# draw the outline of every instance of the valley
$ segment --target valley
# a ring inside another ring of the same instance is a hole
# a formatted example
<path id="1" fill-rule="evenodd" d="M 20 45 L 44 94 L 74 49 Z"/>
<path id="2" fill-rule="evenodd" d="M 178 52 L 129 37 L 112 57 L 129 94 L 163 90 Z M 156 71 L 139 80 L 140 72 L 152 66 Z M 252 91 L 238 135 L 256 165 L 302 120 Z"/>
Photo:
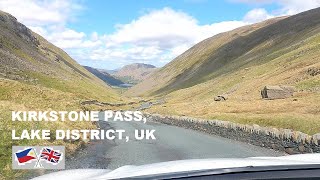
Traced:
<path id="1" fill-rule="evenodd" d="M 310 71 L 317 71 L 320 67 L 319 51 L 320 30 L 319 21 L 320 13 L 319 8 L 289 17 L 279 17 L 255 24 L 246 26 L 211 37 L 197 44 L 154 73 L 142 82 L 125 92 L 125 95 L 132 96 L 163 98 L 166 102 L 164 105 L 154 106 L 146 111 L 153 113 L 196 117 L 210 119 L 218 119 L 247 124 L 256 124 L 271 127 L 292 129 L 311 134 L 320 132 L 319 120 L 319 101 L 320 75 L 310 75 Z M 294 88 L 294 93 L 292 97 L 282 99 L 266 100 L 261 97 L 261 92 L 265 86 L 285 85 Z M 215 101 L 216 96 L 224 96 L 228 98 L 224 101 Z M 290 27 L 289 30 L 283 27 Z"/>
<path id="2" fill-rule="evenodd" d="M 107 164 L 100 162 L 96 165 L 94 160 L 106 160 L 108 166 L 114 168 L 129 162 L 141 164 L 148 162 L 160 162 L 174 159 L 232 157 L 267 156 L 279 155 L 284 153 L 212 135 L 185 128 L 168 125 L 153 121 L 143 124 L 139 122 L 102 122 L 102 124 L 86 121 L 73 122 L 67 121 L 63 122 L 11 121 L 11 111 L 102 111 L 111 110 L 115 111 L 140 110 L 147 114 L 159 114 L 166 116 L 202 118 L 209 122 L 217 120 L 244 126 L 263 127 L 284 131 L 304 133 L 313 137 L 318 137 L 320 128 L 320 7 L 296 15 L 272 18 L 259 23 L 251 24 L 213 36 L 196 44 L 164 66 L 159 68 L 149 64 L 139 63 L 130 64 L 114 71 L 81 65 L 64 51 L 51 43 L 19 22 L 10 14 L 0 11 L 0 128 L 3 138 L 0 142 L 0 168 L 4 177 L 19 177 L 26 171 L 12 171 L 11 166 L 11 157 L 5 154 L 13 145 L 63 145 L 72 158 L 79 156 L 90 163 L 81 163 L 70 161 L 69 167 L 77 168 L 92 167 L 101 167 Z M 132 134 L 135 128 L 141 129 L 151 127 L 159 130 L 159 142 L 132 141 L 126 144 L 121 141 L 110 141 L 102 140 L 90 141 L 79 138 L 75 141 L 58 140 L 53 142 L 46 133 L 22 131 L 26 129 L 44 129 L 53 130 L 86 129 L 91 132 L 99 128 L 110 130 L 114 127 L 122 127 Z M 138 159 L 127 155 L 135 148 L 140 150 L 135 152 Z M 280 98 L 265 98 L 269 92 L 276 94 Z M 85 147 L 85 155 L 73 153 Z M 283 96 L 282 92 L 289 89 L 291 91 Z M 106 159 L 105 152 L 113 158 Z M 183 137 L 191 140 L 187 142 L 183 141 Z M 192 151 L 195 147 L 199 147 L 197 152 Z M 39 136 L 45 136 L 44 140 L 40 140 Z M 13 128 L 16 134 L 11 134 Z M 213 151 L 210 147 L 217 147 Z M 146 157 L 141 152 L 146 152 Z"/>

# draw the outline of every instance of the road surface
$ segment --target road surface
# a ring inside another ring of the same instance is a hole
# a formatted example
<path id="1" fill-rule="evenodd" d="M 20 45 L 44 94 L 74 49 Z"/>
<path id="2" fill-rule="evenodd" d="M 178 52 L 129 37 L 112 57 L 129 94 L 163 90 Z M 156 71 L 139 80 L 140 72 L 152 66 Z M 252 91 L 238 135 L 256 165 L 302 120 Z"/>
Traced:
<path id="1" fill-rule="evenodd" d="M 102 140 L 92 141 L 89 146 L 82 150 L 74 157 L 66 160 L 66 169 L 85 168 L 103 168 L 114 169 L 126 165 L 139 165 L 167 161 L 187 159 L 210 158 L 239 158 L 257 156 L 280 156 L 285 154 L 279 152 L 235 141 L 217 136 L 210 135 L 196 131 L 149 121 L 145 124 L 141 122 L 102 122 L 100 124 L 101 129 L 122 129 L 126 130 L 126 134 L 130 137 L 129 141 L 114 139 L 116 140 Z M 156 140 L 135 140 L 134 135 L 134 129 L 156 129 L 155 134 Z"/>

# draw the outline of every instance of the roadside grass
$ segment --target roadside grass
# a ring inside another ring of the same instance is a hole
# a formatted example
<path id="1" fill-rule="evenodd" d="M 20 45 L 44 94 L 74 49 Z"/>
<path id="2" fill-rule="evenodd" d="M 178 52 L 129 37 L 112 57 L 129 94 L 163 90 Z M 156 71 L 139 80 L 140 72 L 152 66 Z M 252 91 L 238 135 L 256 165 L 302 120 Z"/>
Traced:
<path id="1" fill-rule="evenodd" d="M 11 170 L 11 153 L 12 155 L 11 148 L 14 145 L 26 145 L 30 146 L 35 145 L 61 145 L 66 146 L 67 154 L 69 155 L 84 143 L 81 141 L 69 142 L 53 140 L 12 140 L 11 135 L 11 130 L 14 129 L 18 132 L 20 132 L 24 129 L 30 130 L 31 129 L 49 129 L 53 132 L 57 129 L 94 129 L 95 125 L 90 122 L 72 122 L 68 121 L 62 122 L 12 122 L 11 117 L 11 111 L 26 111 L 30 110 L 35 111 L 48 111 L 53 110 L 57 111 L 61 110 L 66 111 L 80 111 L 84 108 L 80 105 L 80 101 L 85 100 L 84 98 L 90 97 L 90 94 L 86 94 L 82 96 L 79 96 L 78 92 L 74 93 L 67 92 L 69 90 L 63 91 L 45 87 L 38 85 L 33 85 L 11 80 L 4 79 L 0 79 L 0 132 L 1 136 L 0 147 L 0 179 L 11 179 L 20 178 L 29 173 L 29 171 L 17 170 Z M 106 101 L 110 100 L 110 96 L 102 96 L 106 99 L 99 99 Z M 98 93 L 95 97 L 90 98 L 98 98 Z M 99 93 L 103 95 L 103 91 Z M 92 93 L 89 90 L 88 93 Z"/>
<path id="2" fill-rule="evenodd" d="M 309 96 L 305 98 L 296 98 L 299 100 L 294 102 L 292 98 L 284 100 L 257 100 L 244 102 L 236 100 L 230 100 L 223 102 L 210 102 L 206 101 L 201 103 L 197 102 L 177 103 L 171 103 L 169 102 L 163 105 L 156 105 L 145 111 L 152 113 L 157 113 L 167 115 L 187 116 L 208 119 L 215 119 L 229 121 L 244 124 L 257 124 L 261 126 L 289 129 L 303 132 L 312 135 L 320 132 L 320 108 L 319 104 L 312 104 L 316 101 L 320 101 L 320 95 L 316 96 Z M 313 102 L 308 102 L 308 98 L 316 98 Z"/>
<path id="3" fill-rule="evenodd" d="M 268 127 L 273 127 L 277 128 L 290 129 L 303 132 L 307 134 L 312 135 L 320 132 L 320 124 L 319 120 L 320 116 L 315 116 L 296 114 L 290 114 L 286 113 L 282 114 L 275 113 L 277 114 L 263 114 L 259 115 L 250 113 L 244 113 L 242 114 L 218 114 L 208 118 L 211 119 L 217 119 L 229 121 L 238 123 L 243 124 L 248 124 L 250 125 L 257 124 L 261 126 Z"/>

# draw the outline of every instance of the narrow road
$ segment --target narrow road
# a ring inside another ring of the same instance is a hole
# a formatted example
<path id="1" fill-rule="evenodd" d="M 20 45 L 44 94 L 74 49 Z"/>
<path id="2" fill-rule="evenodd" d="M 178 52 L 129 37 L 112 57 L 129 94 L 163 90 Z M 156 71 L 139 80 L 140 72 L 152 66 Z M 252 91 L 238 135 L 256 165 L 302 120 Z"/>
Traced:
<path id="1" fill-rule="evenodd" d="M 104 140 L 92 141 L 90 145 L 83 150 L 73 158 L 66 160 L 66 169 L 85 168 L 103 168 L 114 169 L 126 165 L 139 165 L 166 161 L 203 158 L 238 158 L 258 156 L 280 156 L 285 154 L 282 153 L 236 141 L 191 130 L 148 121 L 146 124 L 139 122 L 100 122 L 101 129 L 124 129 L 130 138 L 128 142 L 124 140 Z M 156 129 L 155 134 L 156 140 L 134 140 L 134 129 Z"/>

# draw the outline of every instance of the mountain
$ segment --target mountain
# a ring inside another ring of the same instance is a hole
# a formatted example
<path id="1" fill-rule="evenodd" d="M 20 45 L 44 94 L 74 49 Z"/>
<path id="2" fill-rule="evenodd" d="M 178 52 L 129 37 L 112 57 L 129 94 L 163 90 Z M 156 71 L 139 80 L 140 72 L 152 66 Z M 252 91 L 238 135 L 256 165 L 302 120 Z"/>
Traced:
<path id="1" fill-rule="evenodd" d="M 120 80 L 115 78 L 111 75 L 105 71 L 93 68 L 88 66 L 84 66 L 85 70 L 86 69 L 93 74 L 99 78 L 106 83 L 112 86 L 118 86 L 122 84 L 123 84 L 125 83 Z"/>
<path id="2" fill-rule="evenodd" d="M 77 111 L 86 110 L 91 107 L 83 107 L 80 102 L 86 100 L 97 100 L 107 102 L 118 102 L 123 101 L 114 90 L 84 68 L 80 65 L 62 50 L 49 42 L 39 35 L 33 32 L 24 25 L 18 22 L 16 18 L 7 13 L 0 11 L 0 115 L 0 128 L 3 133 L 2 139 L 0 143 L 0 148 L 4 153 L 4 149 L 9 149 L 14 145 L 25 145 L 26 142 L 30 145 L 41 144 L 53 144 L 52 140 L 44 140 L 12 141 L 11 130 L 14 129 L 18 132 L 22 132 L 22 130 L 41 129 L 48 129 L 53 131 L 57 129 L 92 129 L 96 128 L 94 124 L 90 122 L 75 122 L 67 121 L 63 122 L 59 121 L 55 122 L 37 122 L 33 121 L 23 122 L 11 122 L 11 111 Z M 11 170 L 11 157 L 2 153 L 0 164 L 0 179 L 3 179 L 3 175 L 8 177 L 4 179 L 15 179 L 17 172 Z M 72 142 L 62 141 L 57 141 L 59 145 L 64 145 L 69 153 L 81 145 L 83 141 Z"/>
<path id="3" fill-rule="evenodd" d="M 133 64 L 127 65 L 118 70 L 114 73 L 112 74 L 117 77 L 118 77 L 127 83 L 134 84 L 143 80 L 146 78 L 153 72 L 157 69 L 155 66 L 149 64 L 139 63 L 135 63 Z"/>
<path id="4" fill-rule="evenodd" d="M 35 85 L 39 87 L 51 88 L 66 93 L 72 93 L 83 98 L 103 98 L 106 100 L 116 100 L 117 96 L 113 90 L 97 77 L 93 75 L 80 65 L 61 49 L 55 46 L 17 21 L 16 18 L 4 12 L 0 12 L 0 47 L 0 62 L 0 76 L 6 79 L 13 80 L 17 82 L 29 85 Z M 103 94 L 99 93 L 102 91 L 106 93 Z M 6 80 L 7 83 L 10 82 Z"/>
<path id="5" fill-rule="evenodd" d="M 246 26 L 227 32 L 216 35 L 197 44 L 151 75 L 143 81 L 127 91 L 125 95 L 138 96 L 155 96 L 166 100 L 166 105 L 154 107 L 151 112 L 166 114 L 186 115 L 196 117 L 214 118 L 246 124 L 259 124 L 259 125 L 293 129 L 312 134 L 320 131 L 320 124 L 318 120 L 320 116 L 319 110 L 320 104 L 320 73 L 315 73 L 320 71 L 320 7 L 295 15 L 287 17 L 281 17 Z M 261 99 L 260 91 L 267 85 L 286 85 L 293 86 L 296 91 L 293 98 L 266 101 Z M 216 102 L 213 98 L 219 95 L 228 95 L 228 100 L 224 102 Z"/>
<path id="6" fill-rule="evenodd" d="M 197 44 L 176 58 L 171 62 L 151 75 L 142 82 L 128 91 L 128 94 L 135 95 L 153 95 L 166 94 L 173 91 L 190 87 L 211 80 L 234 73 L 239 73 L 244 69 L 250 67 L 255 67 L 260 65 L 267 64 L 278 58 L 285 58 L 290 53 L 292 53 L 302 46 L 307 45 L 306 41 L 317 38 L 319 31 L 320 13 L 319 8 L 290 17 L 282 17 L 269 20 L 260 23 L 238 28 L 230 32 L 222 33 L 207 39 Z M 288 59 L 283 59 L 282 63 L 287 63 Z M 298 55 L 300 56 L 310 50 L 306 50 L 306 52 L 302 52 Z"/>

